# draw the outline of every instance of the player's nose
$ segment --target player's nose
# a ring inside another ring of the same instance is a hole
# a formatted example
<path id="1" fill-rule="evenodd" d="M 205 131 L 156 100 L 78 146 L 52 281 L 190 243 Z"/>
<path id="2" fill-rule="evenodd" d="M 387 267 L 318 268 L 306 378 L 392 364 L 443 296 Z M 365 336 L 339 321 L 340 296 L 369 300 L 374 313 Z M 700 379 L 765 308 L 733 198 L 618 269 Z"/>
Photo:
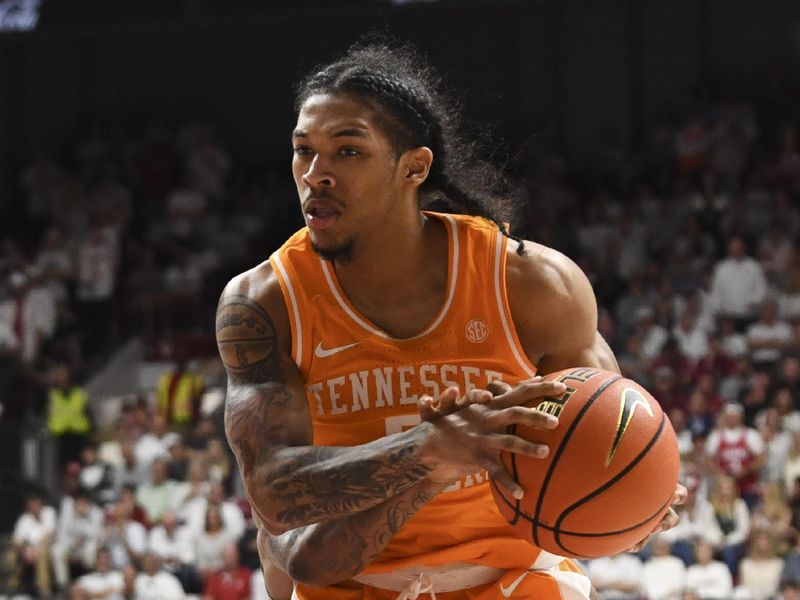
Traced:
<path id="1" fill-rule="evenodd" d="M 333 187 L 335 184 L 335 179 L 329 167 L 323 159 L 321 159 L 319 154 L 316 154 L 309 164 L 302 178 L 305 184 L 312 188 L 317 187 Z"/>

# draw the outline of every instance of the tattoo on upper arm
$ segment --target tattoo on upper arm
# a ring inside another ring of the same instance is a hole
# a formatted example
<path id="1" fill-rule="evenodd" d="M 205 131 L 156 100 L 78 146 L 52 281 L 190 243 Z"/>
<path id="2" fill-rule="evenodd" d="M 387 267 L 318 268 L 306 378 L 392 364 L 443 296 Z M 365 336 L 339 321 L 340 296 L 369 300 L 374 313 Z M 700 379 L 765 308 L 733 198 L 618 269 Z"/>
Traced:
<path id="1" fill-rule="evenodd" d="M 273 322 L 268 313 L 256 302 L 242 295 L 230 295 L 222 298 L 218 307 L 216 322 L 216 334 L 220 355 L 232 381 L 236 383 L 264 383 L 268 381 L 282 381 L 283 375 L 280 364 L 276 330 Z"/>

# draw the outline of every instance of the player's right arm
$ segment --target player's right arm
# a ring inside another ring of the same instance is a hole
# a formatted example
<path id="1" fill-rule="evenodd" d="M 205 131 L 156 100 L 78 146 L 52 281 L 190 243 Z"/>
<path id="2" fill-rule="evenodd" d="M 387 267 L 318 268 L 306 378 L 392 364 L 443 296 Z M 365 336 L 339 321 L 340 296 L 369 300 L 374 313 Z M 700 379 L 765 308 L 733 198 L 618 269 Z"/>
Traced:
<path id="1" fill-rule="evenodd" d="M 216 332 L 219 351 L 229 376 L 225 410 L 225 428 L 229 443 L 237 459 L 251 504 L 268 531 L 277 534 L 299 527 L 338 518 L 366 510 L 411 487 L 431 473 L 432 467 L 422 462 L 422 448 L 427 432 L 420 427 L 367 444 L 348 448 L 314 447 L 311 419 L 302 381 L 295 365 L 288 355 L 290 340 L 288 317 L 278 283 L 267 262 L 232 280 L 222 294 L 217 311 Z"/>

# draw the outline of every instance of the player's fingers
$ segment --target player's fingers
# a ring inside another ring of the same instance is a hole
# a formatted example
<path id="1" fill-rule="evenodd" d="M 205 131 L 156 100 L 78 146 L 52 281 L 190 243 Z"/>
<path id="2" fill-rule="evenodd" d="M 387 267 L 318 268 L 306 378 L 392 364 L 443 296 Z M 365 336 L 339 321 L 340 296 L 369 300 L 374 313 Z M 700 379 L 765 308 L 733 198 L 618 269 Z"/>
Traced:
<path id="1" fill-rule="evenodd" d="M 458 410 L 457 401 L 459 399 L 460 393 L 458 388 L 454 386 L 450 386 L 445 389 L 438 399 L 438 404 L 435 405 L 438 413 L 441 416 L 450 414 Z"/>
<path id="2" fill-rule="evenodd" d="M 492 400 L 493 396 L 488 390 L 478 389 L 474 389 L 469 391 L 466 395 L 456 400 L 456 406 L 462 407 L 477 404 L 487 405 Z"/>
<path id="3" fill-rule="evenodd" d="M 488 384 L 486 389 L 494 396 L 498 396 L 512 391 L 512 386 L 505 382 L 498 380 L 493 380 Z M 541 377 L 537 377 L 536 380 L 541 380 Z"/>
<path id="4" fill-rule="evenodd" d="M 494 398 L 491 403 L 491 407 L 498 410 L 527 403 L 540 398 L 549 396 L 554 397 L 560 397 L 566 390 L 566 386 L 562 382 L 552 381 L 542 381 L 538 382 L 529 382 L 521 384 L 515 388 L 510 392 Z"/>
<path id="5" fill-rule="evenodd" d="M 671 504 L 674 505 L 683 505 L 688 497 L 688 491 L 686 487 L 679 483 L 676 488 Z"/>
<path id="6" fill-rule="evenodd" d="M 513 478 L 499 461 L 495 460 L 488 460 L 483 467 L 497 484 L 503 488 L 513 497 L 520 500 L 524 495 L 524 490 Z"/>
<path id="7" fill-rule="evenodd" d="M 672 508 L 670 508 L 657 527 L 655 533 L 656 533 L 668 530 L 674 527 L 678 524 L 679 520 L 679 516 L 676 511 Z"/>
<path id="8" fill-rule="evenodd" d="M 550 430 L 555 429 L 559 424 L 558 418 L 542 411 L 526 407 L 514 406 L 495 412 L 490 419 L 491 425 L 495 428 L 516 424 L 525 425 L 541 429 Z"/>
<path id="9" fill-rule="evenodd" d="M 500 450 L 504 450 L 508 452 L 520 454 L 536 458 L 546 458 L 549 454 L 549 448 L 547 445 L 529 441 L 515 435 L 497 433 L 486 436 L 490 444 Z"/>
<path id="10" fill-rule="evenodd" d="M 428 421 L 438 416 L 437 410 L 434 406 L 434 401 L 431 396 L 421 395 L 418 401 L 417 406 L 420 417 L 422 421 Z"/>

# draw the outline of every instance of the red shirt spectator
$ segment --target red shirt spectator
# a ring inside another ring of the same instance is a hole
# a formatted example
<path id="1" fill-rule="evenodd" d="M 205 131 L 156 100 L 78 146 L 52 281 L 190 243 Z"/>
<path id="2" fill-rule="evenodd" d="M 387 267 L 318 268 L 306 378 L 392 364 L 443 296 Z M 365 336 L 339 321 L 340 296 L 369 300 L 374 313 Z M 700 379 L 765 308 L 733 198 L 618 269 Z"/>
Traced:
<path id="1" fill-rule="evenodd" d="M 228 544 L 223 550 L 223 568 L 212 573 L 206 581 L 203 600 L 251 600 L 251 572 L 248 568 L 241 566 L 238 550 L 235 544 Z"/>

